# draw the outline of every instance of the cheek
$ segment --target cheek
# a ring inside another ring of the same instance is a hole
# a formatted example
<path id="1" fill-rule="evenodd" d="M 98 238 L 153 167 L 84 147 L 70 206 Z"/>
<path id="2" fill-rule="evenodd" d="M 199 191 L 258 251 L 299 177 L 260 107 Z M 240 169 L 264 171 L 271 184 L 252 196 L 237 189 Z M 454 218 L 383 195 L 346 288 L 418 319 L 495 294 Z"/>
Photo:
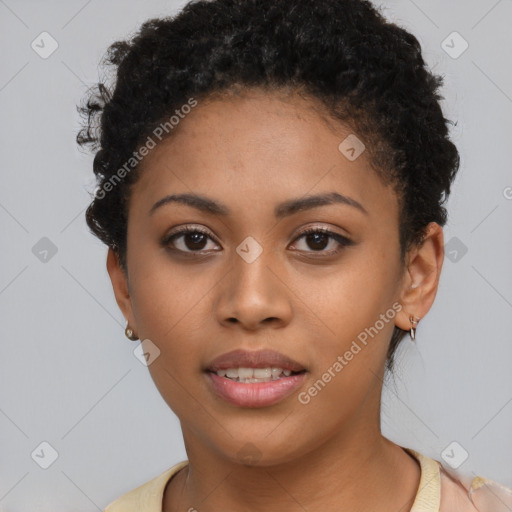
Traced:
<path id="1" fill-rule="evenodd" d="M 196 311 L 203 310 L 208 299 L 208 294 L 215 282 L 211 273 L 206 268 L 199 265 L 178 265 L 172 262 L 164 252 L 152 258 L 148 256 L 138 264 L 133 262 L 134 283 L 132 287 L 132 303 L 139 330 L 148 337 L 152 336 L 164 343 L 171 338 L 190 321 L 189 317 L 194 315 Z"/>
<path id="2" fill-rule="evenodd" d="M 387 303 L 385 297 L 385 279 L 377 280 L 375 274 L 366 289 L 360 283 L 368 278 L 366 272 L 359 273 L 355 271 L 331 280 L 321 289 L 313 288 L 308 303 L 315 313 L 315 317 L 308 313 L 310 325 L 302 331 L 309 333 L 307 343 L 311 348 L 312 361 L 310 381 L 297 402 L 308 411 L 309 417 L 319 417 L 322 429 L 337 429 L 343 418 L 352 417 L 364 402 L 368 408 L 367 397 L 372 395 L 379 383 L 379 376 L 384 365 L 388 348 L 388 342 L 393 330 L 395 311 Z M 388 316 L 383 322 L 380 315 L 387 312 Z M 325 410 L 331 411 L 326 417 Z"/>
<path id="3" fill-rule="evenodd" d="M 396 269 L 390 266 L 390 254 L 376 258 L 373 254 L 380 254 L 377 249 L 356 252 L 352 257 L 346 259 L 340 269 L 323 279 L 304 279 L 301 288 L 309 290 L 304 295 L 303 302 L 307 307 L 302 309 L 304 317 L 303 329 L 315 340 L 315 371 L 322 373 L 332 366 L 338 356 L 343 356 L 348 350 L 347 359 L 350 359 L 348 366 L 356 368 L 360 366 L 378 368 L 385 358 L 389 339 L 393 331 L 395 312 L 393 308 Z"/>
<path id="4" fill-rule="evenodd" d="M 374 322 L 390 306 L 389 301 L 393 298 L 394 281 L 391 277 L 389 265 L 383 265 L 383 261 L 376 261 L 372 258 L 366 258 L 364 254 L 359 253 L 350 261 L 346 260 L 339 270 L 320 279 L 307 277 L 303 278 L 300 288 L 305 291 L 301 294 L 304 301 L 319 318 L 325 321 L 326 327 L 330 327 L 335 334 L 346 336 L 350 334 L 355 334 L 354 328 L 363 328 Z"/>
<path id="5" fill-rule="evenodd" d="M 204 346 L 208 340 L 204 338 L 210 332 L 204 323 L 207 316 L 204 308 L 211 307 L 209 298 L 199 285 L 200 278 L 192 279 L 174 271 L 171 276 L 164 268 L 160 273 L 156 267 L 154 271 L 138 284 L 133 293 L 134 313 L 141 336 L 150 339 L 160 350 L 159 356 L 147 367 L 159 392 L 172 410 L 181 414 L 201 414 L 199 410 L 194 412 L 195 404 L 191 403 L 190 396 L 186 390 L 196 385 L 201 376 L 201 365 L 203 361 Z"/>

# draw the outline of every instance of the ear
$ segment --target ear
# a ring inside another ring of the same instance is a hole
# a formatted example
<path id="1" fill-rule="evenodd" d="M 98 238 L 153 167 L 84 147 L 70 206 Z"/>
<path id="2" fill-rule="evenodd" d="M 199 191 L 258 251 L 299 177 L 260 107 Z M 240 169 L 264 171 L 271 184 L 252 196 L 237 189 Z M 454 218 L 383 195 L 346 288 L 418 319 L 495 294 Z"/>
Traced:
<path id="1" fill-rule="evenodd" d="M 439 224 L 432 222 L 427 226 L 426 234 L 422 245 L 413 249 L 408 255 L 406 272 L 403 278 L 403 284 L 399 301 L 404 308 L 397 314 L 395 324 L 400 328 L 407 331 L 411 328 L 410 316 L 423 319 L 432 306 L 437 292 L 444 256 L 444 237 L 442 228 Z"/>
<path id="2" fill-rule="evenodd" d="M 107 257 L 106 266 L 111 280 L 116 301 L 130 327 L 137 333 L 137 329 L 133 312 L 129 288 L 128 278 L 120 264 L 118 254 L 109 246 Z"/>

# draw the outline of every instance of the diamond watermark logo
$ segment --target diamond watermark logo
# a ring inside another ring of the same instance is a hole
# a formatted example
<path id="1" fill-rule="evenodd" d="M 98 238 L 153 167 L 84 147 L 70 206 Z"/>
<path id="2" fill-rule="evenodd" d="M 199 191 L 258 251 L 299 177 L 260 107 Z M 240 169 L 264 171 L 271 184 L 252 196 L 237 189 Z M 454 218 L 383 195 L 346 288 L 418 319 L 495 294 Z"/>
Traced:
<path id="1" fill-rule="evenodd" d="M 445 255 L 450 261 L 454 263 L 458 263 L 464 256 L 468 252 L 468 248 L 460 239 L 456 237 L 452 237 L 445 245 L 444 250 L 445 248 Z"/>
<path id="2" fill-rule="evenodd" d="M 338 147 L 339 151 L 350 161 L 355 161 L 365 150 L 365 145 L 355 134 L 351 134 L 341 142 Z"/>
<path id="3" fill-rule="evenodd" d="M 244 445 L 237 453 L 237 457 L 242 463 L 252 465 L 256 464 L 262 457 L 262 453 L 254 444 L 249 442 Z"/>
<path id="4" fill-rule="evenodd" d="M 245 238 L 241 244 L 236 248 L 236 252 L 248 263 L 252 263 L 260 256 L 263 251 L 262 247 L 253 237 L 249 236 L 250 237 Z"/>
<path id="5" fill-rule="evenodd" d="M 32 253 L 43 263 L 47 263 L 56 254 L 58 250 L 56 245 L 47 237 L 42 237 L 32 248 Z"/>
<path id="6" fill-rule="evenodd" d="M 148 366 L 154 362 L 160 355 L 160 349 L 149 339 L 145 339 L 135 348 L 134 353 L 135 357 L 145 366 Z"/>
<path id="7" fill-rule="evenodd" d="M 50 57 L 57 49 L 59 45 L 57 41 L 47 32 L 43 31 L 31 42 L 31 47 L 42 59 L 46 59 Z"/>
<path id="8" fill-rule="evenodd" d="M 445 448 L 441 454 L 442 459 L 452 468 L 455 469 L 459 468 L 469 457 L 468 453 L 458 442 L 454 441 Z"/>
<path id="9" fill-rule="evenodd" d="M 457 59 L 466 51 L 469 46 L 468 42 L 463 38 L 461 34 L 456 31 L 453 31 L 443 40 L 441 44 L 441 48 L 453 59 Z"/>
<path id="10" fill-rule="evenodd" d="M 43 469 L 47 469 L 57 460 L 58 456 L 58 452 L 48 442 L 44 441 L 39 444 L 31 454 L 32 459 Z"/>

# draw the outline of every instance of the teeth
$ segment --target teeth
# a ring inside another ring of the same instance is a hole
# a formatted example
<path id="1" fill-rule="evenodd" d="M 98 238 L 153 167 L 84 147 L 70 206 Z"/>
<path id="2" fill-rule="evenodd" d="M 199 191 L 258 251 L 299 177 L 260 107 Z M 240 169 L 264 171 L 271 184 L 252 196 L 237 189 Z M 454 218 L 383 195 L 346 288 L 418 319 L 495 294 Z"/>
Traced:
<path id="1" fill-rule="evenodd" d="M 281 374 L 282 370 L 279 368 L 272 368 L 271 371 L 273 379 L 274 377 L 276 378 Z"/>
<path id="2" fill-rule="evenodd" d="M 253 378 L 253 369 L 251 368 L 239 368 L 237 372 L 240 379 L 241 380 L 249 379 Z"/>
<path id="3" fill-rule="evenodd" d="M 271 368 L 256 368 L 254 369 L 253 370 L 253 374 L 254 378 L 260 379 L 271 378 Z"/>
<path id="4" fill-rule="evenodd" d="M 219 370 L 215 373 L 222 377 L 226 377 L 239 382 L 250 383 L 263 382 L 267 382 L 281 378 L 290 376 L 292 372 L 289 370 L 284 370 L 281 368 L 274 367 L 256 368 L 249 368 L 241 367 L 239 368 L 232 368 Z"/>

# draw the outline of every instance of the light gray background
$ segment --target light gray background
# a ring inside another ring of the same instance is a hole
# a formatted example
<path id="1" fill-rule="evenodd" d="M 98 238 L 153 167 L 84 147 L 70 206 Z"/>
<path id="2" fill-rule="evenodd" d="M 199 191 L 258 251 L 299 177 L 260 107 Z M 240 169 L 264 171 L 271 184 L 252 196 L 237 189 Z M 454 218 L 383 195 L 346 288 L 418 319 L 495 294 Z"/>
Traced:
<path id="1" fill-rule="evenodd" d="M 78 151 L 74 139 L 80 123 L 75 108 L 88 86 L 97 81 L 99 60 L 109 44 L 134 32 L 146 18 L 174 13 L 184 2 L 158 0 L 58 1 L 0 0 L 2 51 L 0 58 L 1 157 L 0 218 L 1 227 L 0 304 L 1 321 L 0 396 L 0 511 L 99 511 L 115 498 L 186 458 L 178 421 L 158 393 L 147 370 L 132 353 L 138 343 L 124 337 L 124 319 L 115 302 L 105 265 L 106 248 L 85 228 L 84 213 L 93 187 L 92 156 Z M 440 460 L 442 451 L 455 440 L 470 454 L 460 470 L 489 477 L 512 487 L 512 270 L 512 183 L 511 160 L 512 110 L 512 76 L 510 64 L 512 4 L 510 0 L 455 1 L 397 0 L 384 3 L 384 14 L 413 32 L 421 42 L 426 60 L 435 72 L 445 75 L 443 107 L 448 118 L 459 121 L 452 134 L 461 154 L 461 169 L 448 204 L 450 217 L 445 232 L 447 254 L 435 305 L 418 326 L 416 347 L 406 339 L 399 355 L 396 382 L 385 387 L 383 403 L 383 432 L 394 441 Z M 43 60 L 30 46 L 42 31 L 48 31 L 60 46 L 51 56 Z M 45 440 L 59 453 L 56 461 L 44 471 L 30 455 Z M 469 43 L 469 48 L 455 60 L 440 45 L 455 30 Z M 58 252 L 44 264 L 31 250 L 42 237 L 50 238 Z M 456 263 L 447 257 L 454 248 L 459 251 Z M 459 252 L 463 243 L 468 253 Z"/>

